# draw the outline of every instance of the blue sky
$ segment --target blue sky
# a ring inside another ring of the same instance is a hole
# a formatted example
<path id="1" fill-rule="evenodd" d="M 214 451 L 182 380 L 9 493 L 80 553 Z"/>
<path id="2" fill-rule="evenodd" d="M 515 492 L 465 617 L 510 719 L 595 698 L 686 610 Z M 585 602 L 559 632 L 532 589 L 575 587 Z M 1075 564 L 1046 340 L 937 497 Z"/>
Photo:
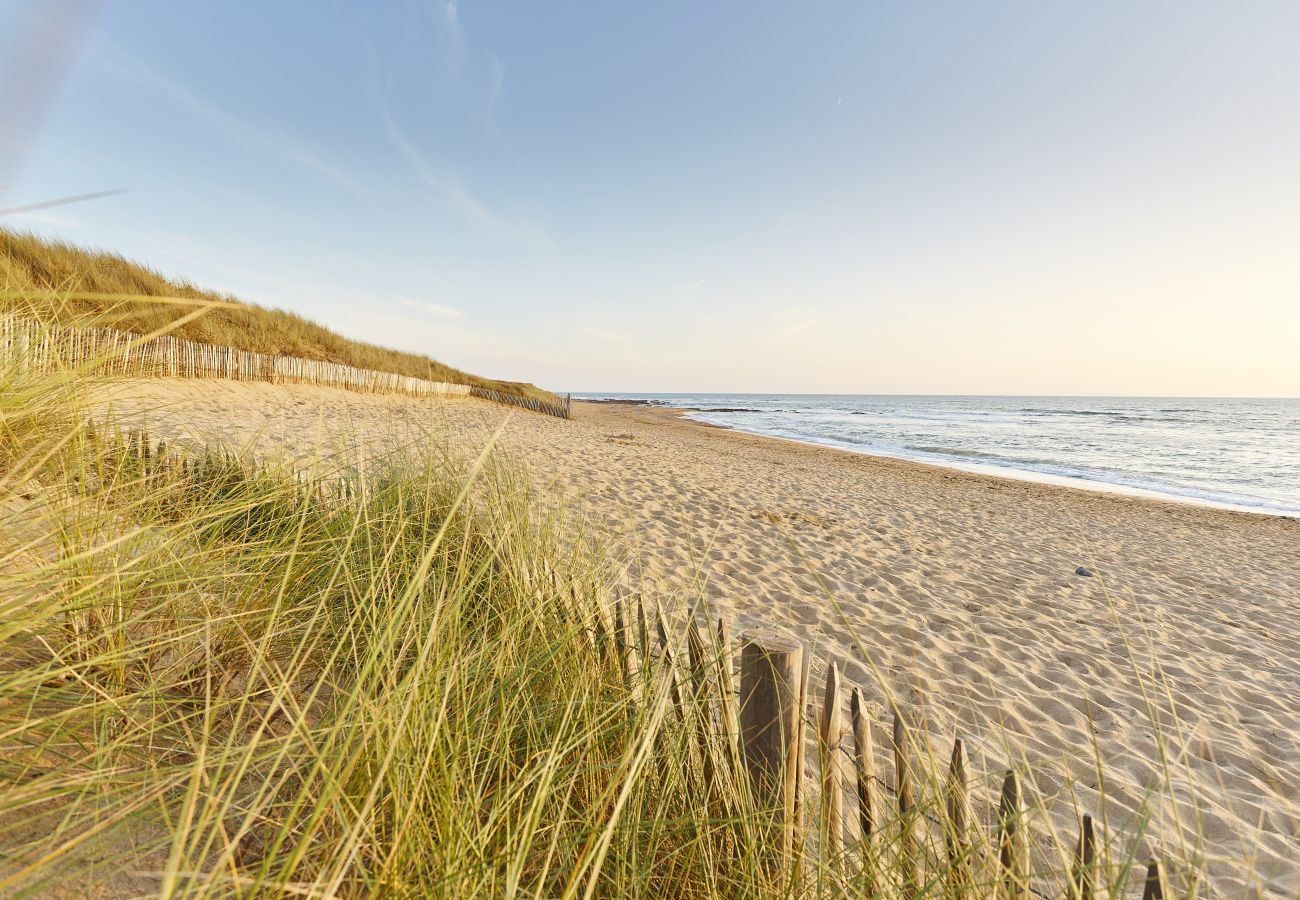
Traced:
<path id="1" fill-rule="evenodd" d="M 2 159 L 0 208 L 120 187 L 118 196 L 4 217 L 7 223 L 118 251 L 201 284 L 304 313 L 350 335 L 423 353 L 485 375 L 534 381 L 559 390 L 633 390 L 1300 395 L 1300 7 L 1293 3 L 476 3 L 185 3 L 0 0 L 0 113 L 23 125 Z M 67 39 L 67 67 L 14 64 L 52 34 Z M 39 98 L 39 116 L 20 116 L 22 99 Z"/>

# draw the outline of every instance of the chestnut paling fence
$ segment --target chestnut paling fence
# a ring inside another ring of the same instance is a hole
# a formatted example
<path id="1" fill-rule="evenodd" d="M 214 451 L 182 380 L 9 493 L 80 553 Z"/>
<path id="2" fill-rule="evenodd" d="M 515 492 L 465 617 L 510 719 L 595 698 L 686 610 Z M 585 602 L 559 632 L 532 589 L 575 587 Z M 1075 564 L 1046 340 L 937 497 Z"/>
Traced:
<path id="1" fill-rule="evenodd" d="M 1164 864 L 1159 858 L 1103 862 L 1104 837 L 1091 815 L 1081 815 L 1071 857 L 1060 865 L 1034 866 L 1032 814 L 1021 773 L 1008 768 L 996 798 L 991 829 L 976 816 L 966 745 L 955 739 L 945 772 L 934 772 L 925 731 L 891 702 L 888 755 L 893 785 L 882 776 L 873 744 L 871 715 L 859 687 L 846 688 L 836 663 L 829 663 L 821 706 L 810 704 L 811 655 L 800 641 L 778 631 L 753 628 L 734 640 L 725 619 L 703 628 L 691 618 L 682 633 L 669 625 L 660 608 L 619 598 L 607 607 L 563 583 L 556 571 L 540 568 L 523 575 L 538 593 L 548 579 L 557 594 L 569 597 L 573 632 L 614 677 L 626 685 L 632 705 L 648 710 L 662 698 L 685 748 L 686 763 L 706 802 L 716 804 L 738 829 L 734 848 L 754 848 L 780 895 L 830 894 L 867 897 L 1003 897 L 1018 900 L 1084 900 L 1140 892 L 1144 900 L 1169 896 Z M 203 478 L 243 470 L 249 464 L 220 450 L 185 451 L 137 431 L 125 432 L 88 423 L 93 440 L 120 448 L 142 479 Z M 366 495 L 366 485 L 346 476 L 317 479 L 299 475 L 300 489 L 324 507 Z M 806 747 L 816 745 L 818 791 L 805 790 Z"/>
<path id="2" fill-rule="evenodd" d="M 725 619 L 704 630 L 692 620 L 685 627 L 686 654 L 657 607 L 650 622 L 639 599 L 634 612 L 622 601 L 587 614 L 592 652 L 606 656 L 641 696 L 663 681 L 679 721 L 699 731 L 695 758 L 707 785 L 729 775 L 750 797 L 751 809 L 761 811 L 760 850 L 772 872 L 795 893 L 812 878 L 833 890 L 863 896 L 987 896 L 1081 900 L 1140 888 L 1144 900 L 1167 896 L 1165 865 L 1159 858 L 1102 866 L 1099 830 L 1091 814 L 1080 815 L 1071 859 L 1056 867 L 1031 865 L 1031 814 L 1021 774 L 1008 768 L 995 801 L 995 825 L 984 830 L 975 816 L 967 752 L 961 737 L 954 740 L 946 772 L 927 771 L 931 758 L 925 733 L 890 701 L 892 788 L 878 772 L 869 715 L 861 690 L 844 686 L 837 664 L 829 663 L 821 707 L 810 706 L 810 655 L 803 644 L 777 630 L 747 630 L 734 643 Z M 805 752 L 809 744 L 816 744 L 818 792 L 804 790 Z M 847 798 L 856 798 L 857 817 L 845 815 Z M 738 684 L 733 648 L 740 648 Z M 807 740 L 810 723 L 816 728 L 815 740 Z"/>
<path id="3" fill-rule="evenodd" d="M 566 419 L 571 418 L 571 395 L 567 394 L 557 404 L 536 398 L 529 398 L 508 394 L 490 389 L 477 386 L 471 386 L 469 392 L 471 396 L 489 400 L 494 402 L 517 406 L 539 413 Z"/>
<path id="4" fill-rule="evenodd" d="M 570 402 L 553 403 L 463 384 L 441 382 L 316 360 L 254 352 L 163 335 L 146 337 L 114 329 L 66 327 L 12 314 L 0 315 L 0 348 L 19 364 L 44 370 L 83 367 L 100 374 L 122 376 L 215 378 L 283 384 L 308 384 L 341 388 L 361 392 L 446 397 L 473 396 L 549 415 L 569 418 Z"/>

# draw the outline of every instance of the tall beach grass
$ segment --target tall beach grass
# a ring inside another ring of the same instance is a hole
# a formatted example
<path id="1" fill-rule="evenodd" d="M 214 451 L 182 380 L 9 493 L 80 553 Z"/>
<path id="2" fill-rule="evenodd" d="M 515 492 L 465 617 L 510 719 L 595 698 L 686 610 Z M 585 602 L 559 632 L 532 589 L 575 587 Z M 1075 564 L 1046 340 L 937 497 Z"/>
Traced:
<path id="1" fill-rule="evenodd" d="M 878 736 L 879 779 L 866 782 L 874 836 L 860 841 L 852 793 L 843 854 L 819 851 L 817 793 L 804 791 L 809 851 L 792 867 L 774 866 L 765 840 L 767 817 L 756 808 L 721 712 L 721 657 L 707 637 L 702 678 L 674 668 L 651 632 L 628 656 L 615 648 L 613 609 L 655 608 L 656 597 L 616 594 L 611 549 L 541 505 L 520 469 L 491 451 L 469 459 L 437 445 L 368 463 L 365 476 L 338 477 L 342 464 L 300 473 L 220 447 L 163 446 L 87 416 L 82 373 L 34 373 L 8 363 L 0 377 L 0 896 L 327 897 L 579 897 L 990 896 L 1006 894 L 995 798 L 979 792 L 960 829 L 954 829 L 945 749 L 931 746 L 923 716 L 893 695 L 883 674 L 864 690 L 900 711 L 914 744 L 916 804 L 900 817 Z M 1070 801 L 1070 783 L 1039 791 L 1009 735 L 997 770 L 970 774 L 973 785 L 998 784 L 1006 760 L 1023 775 L 1028 888 L 1015 896 L 1059 896 L 1076 871 L 1077 835 L 1058 807 Z M 1100 817 L 1092 895 L 1141 893 L 1149 844 L 1144 818 L 1113 824 Z M 1203 865 L 1192 822 L 1161 853 L 1171 873 L 1167 894 L 1196 895 Z M 688 597 L 669 606 L 669 622 L 709 616 Z M 681 654 L 680 629 L 667 624 L 668 645 Z"/>
<path id="2" fill-rule="evenodd" d="M 478 377 L 419 354 L 403 352 L 349 339 L 293 312 L 261 307 L 166 276 L 122 256 L 0 227 L 0 299 L 7 309 L 23 312 L 57 324 L 107 327 L 140 334 L 164 333 L 195 341 L 273 355 L 293 356 L 431 380 L 475 386 L 555 402 L 555 395 L 530 384 Z M 196 304 L 215 304 L 203 316 L 192 316 Z M 164 299 L 192 301 L 188 304 L 160 302 Z"/>

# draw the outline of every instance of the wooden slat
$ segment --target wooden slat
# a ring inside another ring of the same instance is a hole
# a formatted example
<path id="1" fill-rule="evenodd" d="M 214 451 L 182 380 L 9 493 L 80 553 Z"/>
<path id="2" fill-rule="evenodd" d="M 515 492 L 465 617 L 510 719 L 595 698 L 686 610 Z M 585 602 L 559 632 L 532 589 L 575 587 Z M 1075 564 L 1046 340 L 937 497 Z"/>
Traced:
<path id="1" fill-rule="evenodd" d="M 899 847 L 899 872 L 906 893 L 910 896 L 918 892 L 920 884 L 920 850 L 918 836 L 920 822 L 916 808 L 915 786 L 910 757 L 910 732 L 904 721 L 901 710 L 894 706 L 892 739 L 895 768 L 895 790 L 900 832 Z"/>
<path id="2" fill-rule="evenodd" d="M 734 665 L 729 628 L 724 619 L 719 617 L 714 634 L 714 640 L 717 663 L 718 692 L 720 696 L 722 728 L 729 752 L 730 760 L 735 770 L 740 760 L 740 743 L 739 700 L 735 684 Z"/>
<path id="3" fill-rule="evenodd" d="M 1013 770 L 1008 770 L 1003 784 L 999 812 L 999 839 L 1000 889 L 1003 896 L 1020 899 L 1029 897 L 1030 891 L 1028 843 L 1026 824 L 1026 808 L 1018 777 Z"/>
<path id="4" fill-rule="evenodd" d="M 859 818 L 860 838 L 862 846 L 864 892 L 868 897 L 875 893 L 876 874 L 875 870 L 876 860 L 875 838 L 876 818 L 881 812 L 875 797 L 875 768 L 870 726 L 859 690 L 855 687 L 851 694 L 851 724 L 854 737 L 854 750 Z"/>
<path id="5" fill-rule="evenodd" d="M 1148 865 L 1142 898 L 1146 900 L 1163 900 L 1164 894 L 1164 879 L 1162 863 L 1158 858 L 1150 858 Z"/>
<path id="6" fill-rule="evenodd" d="M 821 818 L 823 859 L 829 866 L 839 869 L 843 861 L 843 779 L 840 759 L 843 731 L 841 680 L 837 664 L 833 660 L 828 668 L 819 729 L 819 761 L 821 774 L 822 814 Z"/>
<path id="7" fill-rule="evenodd" d="M 1070 877 L 1068 895 L 1075 900 L 1093 900 L 1095 889 L 1095 837 L 1093 820 L 1091 814 L 1083 814 L 1080 824 L 1080 833 Z"/>
<path id="8" fill-rule="evenodd" d="M 670 696 L 680 720 L 685 718 L 684 702 L 678 677 L 672 644 L 661 606 L 656 605 L 656 628 L 662 654 L 660 670 L 664 672 L 669 681 Z"/>
<path id="9" fill-rule="evenodd" d="M 945 790 L 945 839 L 948 855 L 948 880 L 954 896 L 960 896 L 971 884 L 971 860 L 973 849 L 971 829 L 972 820 L 964 743 L 959 736 L 954 742 Z"/>

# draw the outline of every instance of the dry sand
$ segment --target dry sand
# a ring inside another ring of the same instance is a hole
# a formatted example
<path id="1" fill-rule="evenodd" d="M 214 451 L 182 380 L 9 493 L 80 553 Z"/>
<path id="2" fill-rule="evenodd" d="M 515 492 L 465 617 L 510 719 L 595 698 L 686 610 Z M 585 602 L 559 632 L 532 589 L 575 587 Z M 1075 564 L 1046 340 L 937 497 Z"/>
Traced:
<path id="1" fill-rule="evenodd" d="M 231 440 L 264 451 L 305 455 L 318 448 L 363 443 L 371 453 L 444 434 L 472 449 L 509 415 L 501 446 L 525 460 L 549 494 L 625 545 L 643 587 L 687 597 L 697 589 L 739 630 L 762 624 L 787 628 L 815 647 L 814 684 L 831 658 L 841 662 L 848 684 L 862 686 L 883 723 L 884 693 L 872 665 L 909 711 L 925 710 L 936 755 L 944 759 L 954 731 L 966 737 L 978 765 L 977 794 L 991 796 L 1010 755 L 1024 755 L 1058 825 L 1072 820 L 1067 784 L 1081 810 L 1098 811 L 1094 751 L 1103 763 L 1111 830 L 1128 826 L 1151 791 L 1180 801 L 1153 801 L 1151 834 L 1141 851 L 1177 844 L 1177 817 L 1191 840 L 1201 834 L 1217 888 L 1232 896 L 1243 890 L 1242 871 L 1256 870 L 1262 887 L 1294 897 L 1300 882 L 1300 522 L 991 477 L 736 433 L 692 423 L 667 410 L 579 403 L 569 423 L 470 400 L 433 402 L 352 394 L 341 390 L 210 382 L 152 381 L 116 387 L 114 407 L 124 422 L 150 421 L 156 433 Z"/>

